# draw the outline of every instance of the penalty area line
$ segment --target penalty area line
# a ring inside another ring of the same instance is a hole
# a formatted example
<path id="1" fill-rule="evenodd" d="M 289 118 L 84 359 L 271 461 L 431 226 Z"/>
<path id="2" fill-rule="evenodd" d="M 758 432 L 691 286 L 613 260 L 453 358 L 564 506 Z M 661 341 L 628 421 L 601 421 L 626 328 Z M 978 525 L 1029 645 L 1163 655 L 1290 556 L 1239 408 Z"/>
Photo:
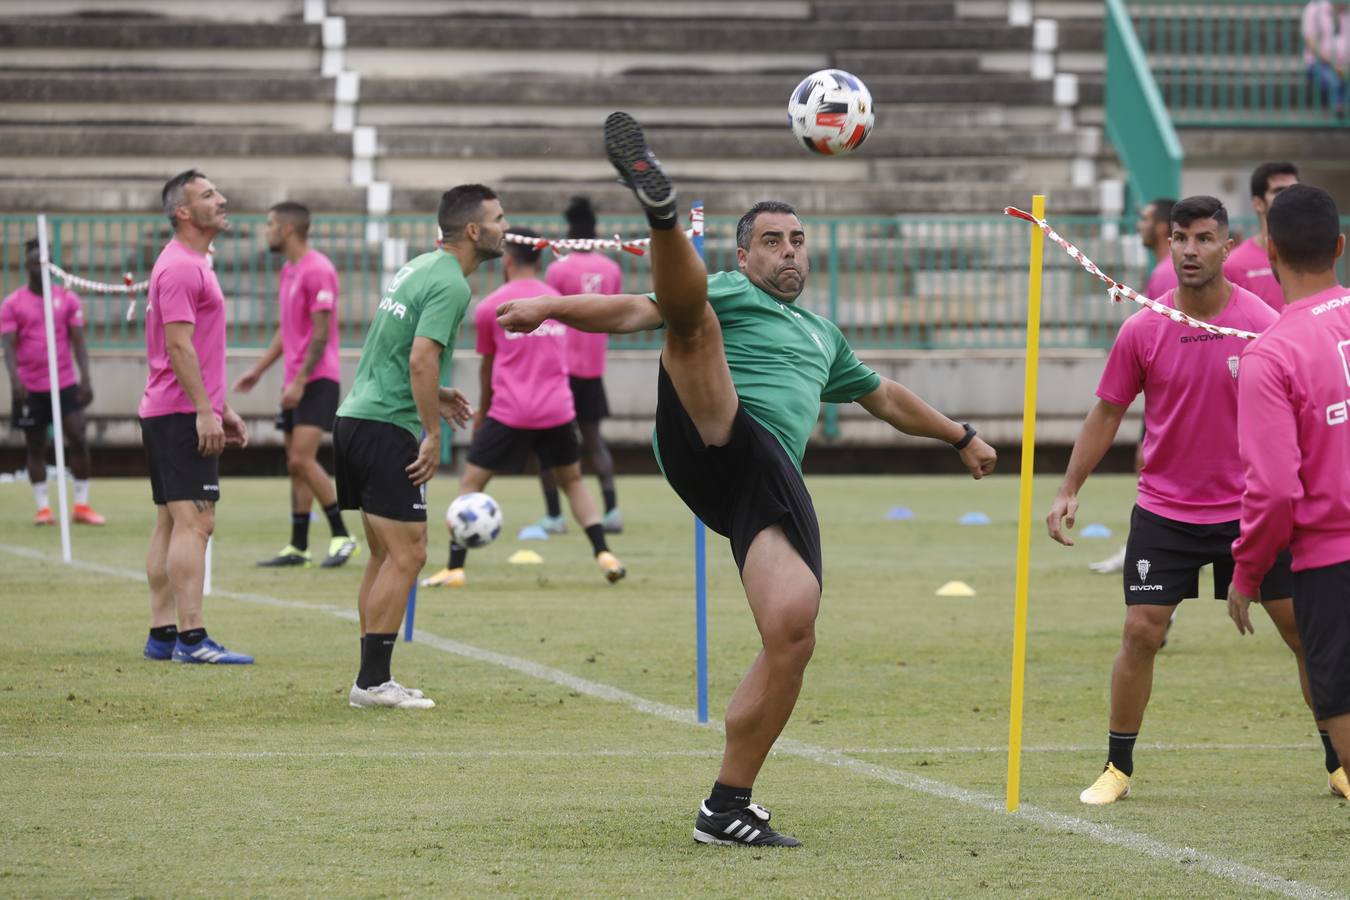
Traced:
<path id="1" fill-rule="evenodd" d="M 1138 832 L 1024 804 L 1015 813 L 1007 814 L 1004 799 L 854 758 L 844 752 L 782 737 L 774 747 L 777 753 L 793 756 L 1002 816 L 1025 821 L 1047 830 L 1084 836 L 1103 844 L 1119 847 L 1157 860 L 1175 863 L 1189 871 L 1201 871 L 1240 885 L 1303 900 L 1350 900 L 1346 895 L 1310 885 L 1188 847 L 1178 847 Z M 413 633 L 419 645 L 511 670 L 582 694 L 618 704 L 673 722 L 697 726 L 696 711 L 644 698 L 608 684 L 592 681 L 533 661 L 473 646 L 418 629 Z M 212 596 L 269 607 L 320 612 L 350 621 L 358 619 L 355 610 L 328 604 L 317 604 L 257 594 L 215 589 Z M 144 581 L 144 573 L 73 559 L 72 567 L 136 581 Z M 59 558 L 27 547 L 0 544 L 0 552 L 49 563 L 60 563 Z"/>

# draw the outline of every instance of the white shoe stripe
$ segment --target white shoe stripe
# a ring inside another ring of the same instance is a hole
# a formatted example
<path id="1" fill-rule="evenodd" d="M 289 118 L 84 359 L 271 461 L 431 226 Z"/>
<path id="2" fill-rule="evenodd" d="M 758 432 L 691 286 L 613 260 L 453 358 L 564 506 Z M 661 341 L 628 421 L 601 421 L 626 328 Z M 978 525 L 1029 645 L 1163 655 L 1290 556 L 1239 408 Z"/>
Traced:
<path id="1" fill-rule="evenodd" d="M 742 823 L 740 819 L 736 819 L 731 825 L 724 829 L 724 833 L 731 833 L 735 829 L 739 827 Z"/>
<path id="2" fill-rule="evenodd" d="M 762 832 L 758 829 L 755 829 L 746 839 L 745 837 L 746 842 L 751 842 Z"/>
<path id="3" fill-rule="evenodd" d="M 737 833 L 736 837 L 739 839 L 744 839 L 746 834 L 751 830 L 751 825 L 746 825 Z"/>

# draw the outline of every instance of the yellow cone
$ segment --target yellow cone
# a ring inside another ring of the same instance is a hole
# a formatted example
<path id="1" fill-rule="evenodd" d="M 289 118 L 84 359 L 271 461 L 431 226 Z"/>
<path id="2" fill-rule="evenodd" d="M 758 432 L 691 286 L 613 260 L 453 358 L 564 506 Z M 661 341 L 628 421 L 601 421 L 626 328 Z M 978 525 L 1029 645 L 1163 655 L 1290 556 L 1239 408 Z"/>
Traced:
<path id="1" fill-rule="evenodd" d="M 512 554 L 508 560 L 509 563 L 519 565 L 527 565 L 542 564 L 544 560 L 539 554 L 534 551 L 527 549 L 521 549 Z"/>
<path id="2" fill-rule="evenodd" d="M 976 592 L 967 584 L 961 581 L 949 581 L 936 591 L 936 596 L 947 597 L 971 597 L 976 596 Z"/>

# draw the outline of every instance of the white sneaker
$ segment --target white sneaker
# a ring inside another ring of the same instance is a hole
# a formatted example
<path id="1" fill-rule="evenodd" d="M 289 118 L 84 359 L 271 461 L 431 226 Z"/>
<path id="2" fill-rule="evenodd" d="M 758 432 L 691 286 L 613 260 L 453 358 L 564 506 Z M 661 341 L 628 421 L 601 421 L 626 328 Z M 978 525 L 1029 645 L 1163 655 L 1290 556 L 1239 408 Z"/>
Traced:
<path id="1" fill-rule="evenodd" d="M 392 679 L 382 684 L 363 689 L 354 684 L 349 694 L 349 705 L 353 707 L 384 707 L 406 709 L 427 709 L 435 707 L 435 702 L 423 696 L 420 691 L 406 688 Z"/>
<path id="2" fill-rule="evenodd" d="M 1091 571 L 1098 574 L 1110 574 L 1122 572 L 1124 568 L 1126 552 L 1126 547 L 1122 546 L 1118 552 L 1109 558 L 1092 563 L 1089 566 Z"/>

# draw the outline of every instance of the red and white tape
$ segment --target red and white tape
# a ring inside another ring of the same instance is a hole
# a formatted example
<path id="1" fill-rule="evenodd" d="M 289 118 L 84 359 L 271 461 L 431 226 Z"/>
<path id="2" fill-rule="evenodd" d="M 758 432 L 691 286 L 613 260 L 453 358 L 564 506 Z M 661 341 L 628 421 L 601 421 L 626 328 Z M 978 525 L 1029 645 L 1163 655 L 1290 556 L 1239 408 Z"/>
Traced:
<path id="1" fill-rule="evenodd" d="M 60 279 L 66 287 L 71 287 L 88 292 L 107 294 L 126 294 L 130 298 L 125 320 L 130 321 L 134 320 L 136 307 L 136 295 L 144 292 L 149 287 L 149 281 L 134 282 L 134 276 L 129 272 L 124 273 L 122 285 L 109 284 L 90 280 L 66 271 L 50 261 L 45 264 L 51 273 Z"/>
<path id="2" fill-rule="evenodd" d="M 1004 211 L 1007 215 L 1030 222 L 1038 226 L 1049 239 L 1060 246 L 1087 271 L 1108 285 L 1108 294 L 1113 302 L 1121 302 L 1122 298 L 1130 300 L 1169 318 L 1175 322 L 1218 335 L 1229 336 L 1250 340 L 1256 338 L 1260 334 L 1204 322 L 1140 294 L 1125 284 L 1117 282 L 1105 274 L 1080 250 L 1061 236 L 1045 221 L 1025 211 L 1012 207 L 1006 207 Z"/>
<path id="3" fill-rule="evenodd" d="M 651 238 L 645 238 L 625 241 L 618 233 L 611 239 L 559 239 L 537 238 L 508 233 L 505 237 L 509 242 L 532 245 L 534 249 L 541 250 L 547 247 L 552 249 L 555 253 L 572 251 L 587 252 L 604 249 L 626 252 L 639 256 L 645 255 L 645 249 L 650 243 Z M 691 238 L 702 230 L 702 222 L 700 217 L 695 228 L 684 233 Z"/>

